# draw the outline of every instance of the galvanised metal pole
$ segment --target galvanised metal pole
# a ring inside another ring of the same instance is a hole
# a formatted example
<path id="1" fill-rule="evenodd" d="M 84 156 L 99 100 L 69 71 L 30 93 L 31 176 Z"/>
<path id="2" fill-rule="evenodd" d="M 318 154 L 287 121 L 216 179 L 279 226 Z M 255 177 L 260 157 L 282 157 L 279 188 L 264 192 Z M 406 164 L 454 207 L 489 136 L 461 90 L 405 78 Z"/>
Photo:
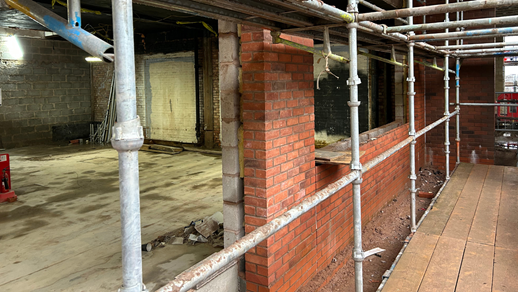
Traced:
<path id="1" fill-rule="evenodd" d="M 472 44 L 462 45 L 442 46 L 438 46 L 435 48 L 440 49 L 445 49 L 449 50 L 458 49 L 471 49 L 492 48 L 497 48 L 507 46 L 514 46 L 518 45 L 518 42 L 502 42 L 498 43 L 490 43 Z"/>
<path id="2" fill-rule="evenodd" d="M 478 49 L 464 50 L 460 50 L 450 51 L 456 54 L 474 54 L 487 53 L 504 52 L 508 52 L 516 54 L 518 54 L 518 48 L 493 48 L 489 49 Z"/>
<path id="3" fill-rule="evenodd" d="M 485 29 L 448 33 L 450 32 L 431 34 L 424 34 L 416 35 L 409 37 L 409 40 L 420 41 L 428 41 L 448 39 L 449 40 L 458 38 L 471 37 L 481 37 L 479 38 L 489 37 L 495 35 L 514 35 L 518 33 L 518 27 L 508 27 L 506 28 L 499 28 Z M 474 3 L 472 2 L 465 2 L 468 3 Z M 473 2 L 478 2 L 477 0 Z"/>
<path id="4" fill-rule="evenodd" d="M 436 30 L 449 28 L 470 27 L 490 27 L 494 25 L 502 25 L 500 26 L 514 25 L 518 24 L 518 18 L 515 16 L 507 16 L 505 17 L 500 17 L 481 19 L 469 20 L 461 21 L 434 23 L 422 24 L 399 26 L 389 27 L 386 29 L 387 33 L 398 32 L 420 31 L 429 30 Z M 459 14 L 458 10 L 456 14 Z"/>
<path id="5" fill-rule="evenodd" d="M 460 109 L 460 104 L 459 106 L 460 100 L 460 58 L 456 57 L 456 78 L 455 76 L 456 83 L 456 105 L 455 109 L 457 113 L 456 118 L 456 164 L 460 164 Z"/>
<path id="6" fill-rule="evenodd" d="M 414 66 L 414 42 L 412 41 L 408 43 L 408 76 L 407 80 L 408 84 L 408 92 L 407 90 L 409 109 L 409 136 L 413 138 L 412 142 L 410 144 L 410 180 L 411 208 L 410 212 L 411 218 L 411 232 L 416 232 L 416 180 L 415 151 L 416 142 L 415 135 L 415 109 L 415 96 L 414 85 L 415 81 Z M 408 8 L 413 8 L 413 0 L 407 0 Z M 413 17 L 409 15 L 408 20 L 409 25 L 413 25 Z M 408 35 L 414 35 L 411 30 Z"/>
<path id="7" fill-rule="evenodd" d="M 70 25 L 68 20 L 64 19 L 58 15 L 35 2 L 30 0 L 4 0 L 9 6 L 18 10 L 25 14 L 43 26 L 56 33 L 76 46 L 92 55 L 100 58 L 108 62 L 113 61 L 113 56 L 109 54 L 109 50 L 113 49 L 112 45 L 105 42 L 79 27 Z"/>
<path id="8" fill-rule="evenodd" d="M 114 44 L 116 58 L 115 66 L 117 121 L 113 128 L 112 147 L 118 151 L 121 218 L 122 244 L 122 286 L 120 291 L 129 292 L 138 292 L 145 291 L 145 287 L 142 282 L 141 229 L 140 218 L 138 150 L 142 146 L 144 138 L 140 120 L 136 113 L 136 97 L 134 51 L 133 24 L 132 2 L 128 0 L 112 0 Z"/>
<path id="9" fill-rule="evenodd" d="M 67 1 L 68 15 L 68 20 L 69 24 L 73 27 L 81 27 L 81 7 L 80 0 L 69 0 Z"/>
<path id="10" fill-rule="evenodd" d="M 382 12 L 375 12 L 359 14 L 356 19 L 356 21 L 373 21 L 387 19 L 393 19 L 399 17 L 418 16 L 438 14 L 460 11 L 465 11 L 485 9 L 508 6 L 517 6 L 518 2 L 515 0 L 482 0 L 478 1 L 473 1 L 451 4 L 435 5 L 411 8 L 399 9 Z"/>
<path id="11" fill-rule="evenodd" d="M 449 54 L 446 54 L 444 60 L 444 66 L 445 70 L 444 75 L 444 95 L 445 109 L 444 116 L 449 116 L 449 80 L 450 80 L 448 71 L 449 69 Z M 450 179 L 449 166 L 449 156 L 450 152 L 449 147 L 450 143 L 449 140 L 449 118 L 445 122 L 445 143 L 444 141 L 445 149 L 445 159 L 446 159 L 445 163 L 446 179 Z M 445 23 L 449 22 L 449 13 L 445 13 Z M 445 42 L 445 46 L 449 46 L 449 42 L 447 39 Z M 446 28 L 444 33 L 448 34 L 449 30 L 450 29 Z M 446 0 L 446 4 L 448 4 L 450 0 Z"/>
<path id="12" fill-rule="evenodd" d="M 371 9 L 375 11 L 382 12 L 387 11 L 371 3 L 364 0 L 359 0 L 359 4 L 360 4 Z M 408 24 L 408 21 L 402 18 L 397 18 L 395 19 L 405 24 Z"/>
<path id="13" fill-rule="evenodd" d="M 350 88 L 350 100 L 348 104 L 350 108 L 351 161 L 350 168 L 353 173 L 358 173 L 358 178 L 353 181 L 353 218 L 354 240 L 353 259 L 355 263 L 355 292 L 363 292 L 363 263 L 364 257 L 362 245 L 361 198 L 362 167 L 360 162 L 359 141 L 359 117 L 358 108 L 360 104 L 358 100 L 358 86 L 361 82 L 358 72 L 357 37 L 357 23 L 347 25 L 349 36 L 349 54 L 350 58 L 349 73 L 349 78 L 347 82 Z M 358 14 L 358 4 L 357 0 L 349 0 L 348 12 L 354 14 Z"/>

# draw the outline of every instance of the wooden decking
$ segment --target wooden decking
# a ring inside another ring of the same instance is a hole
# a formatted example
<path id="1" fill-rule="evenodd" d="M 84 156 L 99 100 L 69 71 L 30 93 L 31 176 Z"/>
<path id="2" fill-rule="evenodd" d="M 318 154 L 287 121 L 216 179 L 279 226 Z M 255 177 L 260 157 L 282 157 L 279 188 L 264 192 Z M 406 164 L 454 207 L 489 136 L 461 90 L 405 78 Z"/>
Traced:
<path id="1" fill-rule="evenodd" d="M 460 292 L 497 291 L 518 292 L 518 168 L 514 167 L 475 165 L 462 163 L 458 168 L 435 205 L 414 236 L 384 287 L 383 292 L 403 291 L 408 292 L 423 292 L 434 291 L 438 292 L 455 291 Z"/>

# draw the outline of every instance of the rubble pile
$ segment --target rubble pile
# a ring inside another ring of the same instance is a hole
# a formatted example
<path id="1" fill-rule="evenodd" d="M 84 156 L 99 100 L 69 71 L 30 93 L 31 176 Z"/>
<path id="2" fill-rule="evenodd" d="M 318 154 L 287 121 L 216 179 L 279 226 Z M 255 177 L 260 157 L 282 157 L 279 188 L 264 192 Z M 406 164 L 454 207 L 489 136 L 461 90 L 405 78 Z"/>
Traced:
<path id="1" fill-rule="evenodd" d="M 158 247 L 164 247 L 168 244 L 177 245 L 185 244 L 194 245 L 197 243 L 206 243 L 211 245 L 214 247 L 224 247 L 224 238 L 223 215 L 220 211 L 216 213 L 199 220 L 193 221 L 187 226 L 165 234 L 158 237 L 148 243 L 142 245 L 142 251 L 150 251 Z"/>

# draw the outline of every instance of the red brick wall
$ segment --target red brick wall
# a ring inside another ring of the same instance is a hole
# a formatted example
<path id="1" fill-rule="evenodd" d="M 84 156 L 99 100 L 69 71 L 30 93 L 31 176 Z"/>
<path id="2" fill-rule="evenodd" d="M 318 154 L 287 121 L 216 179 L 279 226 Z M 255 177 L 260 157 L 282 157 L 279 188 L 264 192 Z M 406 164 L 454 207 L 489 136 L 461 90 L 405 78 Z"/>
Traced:
<path id="1" fill-rule="evenodd" d="M 465 162 L 485 164 L 494 164 L 494 108 L 488 107 L 462 106 L 460 122 L 460 153 L 461 161 Z M 460 102 L 473 102 L 490 103 L 494 102 L 495 82 L 495 67 L 494 58 L 476 58 L 463 60 L 460 71 Z M 427 68 L 425 72 L 426 76 L 426 120 L 428 125 L 444 116 L 444 72 Z M 443 169 L 445 165 L 444 142 L 444 123 L 431 131 L 426 136 L 426 156 L 427 162 Z M 450 172 L 456 163 L 455 117 L 450 120 Z M 495 9 L 484 10 L 470 11 L 464 13 L 464 19 L 495 17 Z M 450 73 L 450 85 L 449 96 L 450 102 L 455 102 L 455 75 Z M 427 17 L 427 22 L 440 22 L 444 21 L 444 14 Z M 473 43 L 494 42 L 490 39 L 477 39 L 465 40 L 464 44 Z M 455 58 L 450 58 L 449 68 L 455 69 Z M 427 1 L 427 5 L 439 4 L 438 1 Z M 455 20 L 456 14 L 450 12 L 450 20 Z M 443 66 L 443 59 L 438 59 L 438 65 Z M 450 112 L 454 111 L 454 106 L 450 106 Z M 436 44 L 444 45 L 444 42 L 436 42 Z M 450 41 L 450 44 L 455 44 L 455 41 Z"/>
<path id="2" fill-rule="evenodd" d="M 245 232 L 250 232 L 286 211 L 305 197 L 314 193 L 314 159 L 313 58 L 311 54 L 278 44 L 272 44 L 269 31 L 243 26 L 241 35 L 242 84 L 245 172 L 244 184 L 245 220 Z M 252 291 L 265 290 L 277 291 L 279 287 L 270 288 L 286 280 L 295 282 L 300 276 L 301 272 L 293 276 L 294 271 L 305 264 L 315 240 L 314 227 L 314 212 L 310 212 L 297 220 L 246 254 L 246 277 L 248 289 Z M 296 37 L 282 36 L 312 47 L 313 41 Z"/>
<path id="3" fill-rule="evenodd" d="M 245 169 L 245 231 L 248 233 L 277 217 L 302 200 L 340 178 L 350 171 L 348 166 L 315 166 L 314 157 L 313 71 L 311 55 L 283 45 L 271 44 L 271 38 L 268 31 L 243 26 L 241 38 L 242 83 Z M 352 195 L 350 185 L 331 197 L 284 228 L 245 255 L 247 291 L 295 291 L 330 263 L 331 259 L 352 240 Z M 407 185 L 409 172 L 409 147 L 406 147 L 365 174 L 362 189 L 363 218 L 365 223 Z M 365 153 L 361 159 L 364 163 L 408 137 L 408 125 L 406 124 L 360 146 Z M 416 123 L 419 130 L 424 124 L 424 87 L 416 85 Z M 423 139 L 419 139 L 417 147 L 418 168 L 424 161 Z M 282 37 L 311 46 L 311 40 L 283 35 Z M 423 78 L 424 74 L 418 74 L 418 80 Z"/>

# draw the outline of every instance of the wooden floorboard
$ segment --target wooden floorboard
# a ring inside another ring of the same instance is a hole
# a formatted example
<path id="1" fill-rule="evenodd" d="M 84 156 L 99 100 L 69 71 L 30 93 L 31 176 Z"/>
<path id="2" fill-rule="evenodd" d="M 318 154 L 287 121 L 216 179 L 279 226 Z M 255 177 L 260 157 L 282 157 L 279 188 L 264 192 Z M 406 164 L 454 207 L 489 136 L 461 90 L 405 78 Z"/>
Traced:
<path id="1" fill-rule="evenodd" d="M 438 241 L 435 249 L 420 287 L 419 292 L 435 292 L 439 291 L 444 292 L 454 292 L 457 282 L 457 277 L 459 272 L 466 242 L 463 240 L 445 237 L 441 237 Z"/>
<path id="2" fill-rule="evenodd" d="M 482 190 L 477 209 L 475 213 L 468 239 L 469 241 L 482 244 L 493 245 L 495 244 L 496 231 L 500 201 L 502 183 L 504 171 L 504 166 L 490 166 L 489 171 Z"/>
<path id="3" fill-rule="evenodd" d="M 504 249 L 506 248 L 495 247 L 494 273 L 493 282 L 493 292 L 514 292 L 518 291 L 518 249 Z"/>
<path id="4" fill-rule="evenodd" d="M 472 164 L 461 163 L 450 180 L 435 204 L 419 228 L 419 232 L 423 232 L 427 234 L 441 235 L 448 220 L 457 202 L 458 198 L 461 193 L 472 170 L 473 166 Z"/>
<path id="5" fill-rule="evenodd" d="M 418 290 L 422 279 L 426 271 L 427 267 L 436 245 L 439 237 L 435 235 L 427 235 L 423 233 L 416 233 L 402 256 L 395 269 L 392 273 L 383 290 L 385 292 L 414 292 Z"/>
<path id="6" fill-rule="evenodd" d="M 504 174 L 504 180 L 502 186 L 501 198 L 498 221 L 497 225 L 496 246 L 511 249 L 516 248 L 518 243 L 518 172 L 518 168 L 512 167 L 505 167 Z"/>
<path id="7" fill-rule="evenodd" d="M 474 215 L 482 189 L 489 167 L 486 165 L 475 165 L 462 191 L 455 207 L 450 217 L 442 234 L 444 236 L 466 240 L 470 230 Z"/>
<path id="8" fill-rule="evenodd" d="M 456 290 L 458 292 L 491 292 L 492 286 L 493 264 L 494 250 L 494 246 L 490 245 L 484 245 L 476 243 L 468 242 L 464 254 Z"/>

